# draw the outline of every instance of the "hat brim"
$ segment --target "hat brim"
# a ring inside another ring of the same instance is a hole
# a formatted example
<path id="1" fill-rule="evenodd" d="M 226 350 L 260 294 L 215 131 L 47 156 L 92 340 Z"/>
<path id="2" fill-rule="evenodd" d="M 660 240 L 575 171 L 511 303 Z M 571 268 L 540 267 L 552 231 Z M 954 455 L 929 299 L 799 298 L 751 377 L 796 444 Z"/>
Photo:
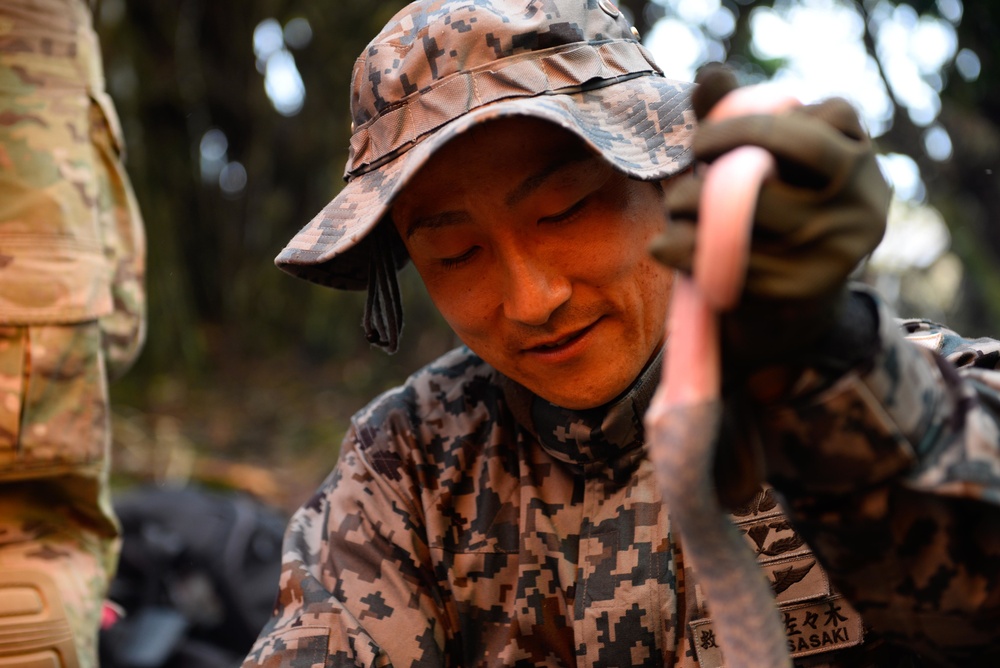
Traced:
<path id="1" fill-rule="evenodd" d="M 438 149 L 474 126 L 496 119 L 523 116 L 546 120 L 571 132 L 626 175 L 641 180 L 662 180 L 683 171 L 691 162 L 690 147 L 695 121 L 690 105 L 691 84 L 653 75 L 645 75 L 590 90 L 507 99 L 474 109 L 441 127 L 394 160 L 350 180 L 338 195 L 295 235 L 274 261 L 286 273 L 322 285 L 340 289 L 362 290 L 367 288 L 370 256 L 368 236 L 389 211 L 396 196 Z M 406 261 L 398 257 L 397 266 Z"/>

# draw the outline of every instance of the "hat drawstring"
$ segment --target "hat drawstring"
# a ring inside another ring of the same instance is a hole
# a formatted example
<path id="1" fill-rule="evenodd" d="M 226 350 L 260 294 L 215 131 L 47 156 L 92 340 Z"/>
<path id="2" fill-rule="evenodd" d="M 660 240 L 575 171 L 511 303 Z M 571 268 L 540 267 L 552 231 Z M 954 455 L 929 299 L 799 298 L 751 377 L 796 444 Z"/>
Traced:
<path id="1" fill-rule="evenodd" d="M 371 234 L 372 245 L 369 263 L 368 293 L 363 323 L 366 338 L 369 342 L 382 348 L 391 355 L 397 351 L 403 323 L 402 305 L 391 243 L 385 229 L 385 225 L 379 225 Z"/>

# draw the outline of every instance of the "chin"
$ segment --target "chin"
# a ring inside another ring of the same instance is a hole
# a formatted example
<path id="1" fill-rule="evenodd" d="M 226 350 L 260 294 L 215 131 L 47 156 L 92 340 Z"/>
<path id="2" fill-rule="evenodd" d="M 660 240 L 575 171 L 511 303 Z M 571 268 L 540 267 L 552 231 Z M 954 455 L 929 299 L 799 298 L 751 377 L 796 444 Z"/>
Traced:
<path id="1" fill-rule="evenodd" d="M 599 388 L 586 392 L 580 392 L 580 384 L 575 384 L 569 387 L 548 390 L 544 388 L 537 390 L 530 388 L 534 393 L 552 404 L 571 410 L 586 410 L 596 408 L 606 404 L 615 399 L 627 389 L 631 383 L 627 383 L 620 389 L 616 388 Z"/>

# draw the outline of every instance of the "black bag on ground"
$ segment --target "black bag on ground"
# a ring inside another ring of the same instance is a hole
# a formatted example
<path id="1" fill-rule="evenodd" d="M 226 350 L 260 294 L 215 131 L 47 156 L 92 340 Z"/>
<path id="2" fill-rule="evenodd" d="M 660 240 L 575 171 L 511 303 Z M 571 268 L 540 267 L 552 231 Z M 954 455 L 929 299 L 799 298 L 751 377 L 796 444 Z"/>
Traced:
<path id="1" fill-rule="evenodd" d="M 119 569 L 111 585 L 109 599 L 124 608 L 126 615 L 101 633 L 101 665 L 105 668 L 237 668 L 271 613 L 278 587 L 282 537 L 288 519 L 279 511 L 238 492 L 211 492 L 197 487 L 163 488 L 150 486 L 134 489 L 117 498 L 114 505 L 123 527 L 123 543 Z"/>

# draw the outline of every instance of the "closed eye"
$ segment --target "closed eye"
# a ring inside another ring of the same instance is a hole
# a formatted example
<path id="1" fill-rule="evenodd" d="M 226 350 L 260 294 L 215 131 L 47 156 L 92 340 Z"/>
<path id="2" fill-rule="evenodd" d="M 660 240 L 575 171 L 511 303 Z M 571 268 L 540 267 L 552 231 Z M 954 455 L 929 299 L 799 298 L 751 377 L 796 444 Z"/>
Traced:
<path id="1" fill-rule="evenodd" d="M 438 261 L 443 268 L 448 269 L 453 269 L 459 267 L 468 262 L 472 259 L 478 250 L 479 246 L 474 246 L 461 254 L 456 256 L 446 258 L 442 258 Z"/>
<path id="2" fill-rule="evenodd" d="M 558 223 L 567 222 L 574 218 L 584 207 L 587 203 L 590 197 L 585 197 L 567 209 L 554 215 L 544 217 L 539 219 L 538 223 Z"/>

